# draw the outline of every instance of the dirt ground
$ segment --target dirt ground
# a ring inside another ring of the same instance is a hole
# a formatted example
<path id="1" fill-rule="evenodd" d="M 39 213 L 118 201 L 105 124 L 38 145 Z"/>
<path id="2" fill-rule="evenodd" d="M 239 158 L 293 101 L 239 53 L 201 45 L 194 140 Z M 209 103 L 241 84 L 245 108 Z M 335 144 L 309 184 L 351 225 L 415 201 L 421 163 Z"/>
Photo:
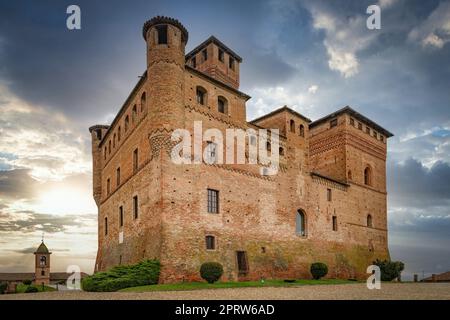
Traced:
<path id="1" fill-rule="evenodd" d="M 450 300 L 450 283 L 382 283 L 381 290 L 368 290 L 364 282 L 356 284 L 332 285 L 315 285 L 288 287 L 244 288 L 218 289 L 211 289 L 187 291 L 166 291 L 133 293 L 133 292 L 94 293 L 78 291 L 68 291 L 18 294 L 0 295 L 0 300 L 99 300 L 220 300 L 260 300 L 264 299 L 275 300 L 371 300 L 379 299 L 398 300 L 414 300 L 437 299 Z"/>

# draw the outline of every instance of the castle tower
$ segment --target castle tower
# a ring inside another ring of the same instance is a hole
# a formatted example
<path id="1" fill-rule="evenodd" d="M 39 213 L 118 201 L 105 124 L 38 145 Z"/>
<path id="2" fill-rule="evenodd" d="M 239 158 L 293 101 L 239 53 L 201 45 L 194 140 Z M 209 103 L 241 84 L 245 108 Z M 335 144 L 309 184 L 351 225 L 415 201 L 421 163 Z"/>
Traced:
<path id="1" fill-rule="evenodd" d="M 182 128 L 184 124 L 183 118 L 184 112 L 183 97 L 183 93 L 185 62 L 185 47 L 188 40 L 188 32 L 180 22 L 172 18 L 157 16 L 147 21 L 143 27 L 143 36 L 147 43 L 147 77 L 146 90 L 148 93 L 148 104 L 150 140 L 155 129 L 160 132 L 163 130 L 171 131 L 178 128 Z"/>
<path id="2" fill-rule="evenodd" d="M 51 251 L 50 253 L 47 247 L 42 240 L 42 242 L 34 253 L 35 257 L 35 284 L 38 285 L 43 285 L 41 284 L 48 285 L 50 282 L 50 257 Z"/>

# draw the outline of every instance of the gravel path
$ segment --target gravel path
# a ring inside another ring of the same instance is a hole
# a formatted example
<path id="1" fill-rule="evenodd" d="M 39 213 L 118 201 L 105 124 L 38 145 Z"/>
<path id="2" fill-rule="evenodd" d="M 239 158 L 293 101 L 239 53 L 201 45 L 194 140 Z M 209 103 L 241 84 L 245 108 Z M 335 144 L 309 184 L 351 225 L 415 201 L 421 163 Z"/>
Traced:
<path id="1" fill-rule="evenodd" d="M 367 289 L 365 283 L 357 284 L 331 285 L 319 285 L 288 287 L 244 288 L 218 289 L 211 289 L 187 291 L 175 291 L 143 292 L 139 293 L 127 292 L 102 293 L 74 292 L 69 291 L 21 294 L 0 295 L 0 300 L 30 299 L 45 300 L 126 300 L 130 299 L 137 300 L 187 300 L 191 299 L 196 300 L 223 300 L 227 299 L 246 300 L 276 299 L 291 300 L 318 300 L 329 299 L 338 300 L 397 299 L 439 299 L 450 300 L 450 283 L 383 283 L 380 290 L 371 290 Z"/>

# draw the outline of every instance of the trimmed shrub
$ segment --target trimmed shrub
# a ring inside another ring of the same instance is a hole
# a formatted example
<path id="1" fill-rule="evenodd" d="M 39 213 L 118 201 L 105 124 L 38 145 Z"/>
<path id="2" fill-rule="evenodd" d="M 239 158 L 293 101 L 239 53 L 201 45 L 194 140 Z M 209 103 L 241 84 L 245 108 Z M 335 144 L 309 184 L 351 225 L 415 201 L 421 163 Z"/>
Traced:
<path id="1" fill-rule="evenodd" d="M 311 264 L 310 271 L 314 279 L 318 280 L 328 274 L 328 268 L 326 264 L 325 263 L 317 262 Z"/>
<path id="2" fill-rule="evenodd" d="M 223 273 L 223 268 L 221 264 L 216 262 L 206 262 L 201 265 L 200 269 L 200 273 L 201 277 L 209 283 L 213 283 L 219 280 Z"/>
<path id="3" fill-rule="evenodd" d="M 108 271 L 95 273 L 94 275 L 87 277 L 82 280 L 82 289 L 86 291 L 101 292 L 111 292 L 130 287 L 149 285 L 158 283 L 160 271 L 160 264 L 158 260 L 146 260 L 134 265 L 122 266 L 117 266 Z"/>
<path id="4" fill-rule="evenodd" d="M 34 293 L 39 292 L 38 288 L 34 286 L 28 286 L 25 291 L 25 293 Z"/>
<path id="5" fill-rule="evenodd" d="M 0 285 L 0 294 L 4 294 L 7 288 L 7 283 L 5 282 L 1 282 Z"/>
<path id="6" fill-rule="evenodd" d="M 22 283 L 25 285 L 29 285 L 28 286 L 32 284 L 32 280 L 26 279 L 28 280 L 24 280 Z"/>
<path id="7" fill-rule="evenodd" d="M 401 273 L 404 269 L 404 263 L 399 261 L 381 260 L 377 259 L 372 263 L 377 266 L 380 267 L 381 275 L 381 281 L 391 281 L 399 277 L 400 277 Z"/>

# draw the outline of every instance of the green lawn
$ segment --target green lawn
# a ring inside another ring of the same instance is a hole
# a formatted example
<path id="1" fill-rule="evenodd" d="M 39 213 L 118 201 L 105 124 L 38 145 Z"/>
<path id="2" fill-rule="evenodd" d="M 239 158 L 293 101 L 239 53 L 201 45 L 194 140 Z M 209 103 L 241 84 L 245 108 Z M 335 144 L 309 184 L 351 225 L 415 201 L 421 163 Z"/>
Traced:
<path id="1" fill-rule="evenodd" d="M 36 285 L 35 287 L 37 288 L 39 292 L 47 291 L 46 292 L 54 291 L 57 290 L 51 287 L 46 286 L 42 287 L 42 285 Z M 25 290 L 30 286 L 23 284 L 18 284 L 16 288 L 16 293 L 25 293 Z M 33 286 L 32 284 L 31 286 Z"/>
<path id="2" fill-rule="evenodd" d="M 190 282 L 171 284 L 160 284 L 126 288 L 118 291 L 120 292 L 135 292 L 158 291 L 176 291 L 191 290 L 206 289 L 229 288 L 252 287 L 284 287 L 304 285 L 319 285 L 342 284 L 355 283 L 355 281 L 348 280 L 334 279 L 312 280 L 308 280 L 297 280 L 291 283 L 285 282 L 282 280 L 265 280 L 264 284 L 259 281 L 228 282 L 219 282 L 212 284 L 204 282 Z"/>

